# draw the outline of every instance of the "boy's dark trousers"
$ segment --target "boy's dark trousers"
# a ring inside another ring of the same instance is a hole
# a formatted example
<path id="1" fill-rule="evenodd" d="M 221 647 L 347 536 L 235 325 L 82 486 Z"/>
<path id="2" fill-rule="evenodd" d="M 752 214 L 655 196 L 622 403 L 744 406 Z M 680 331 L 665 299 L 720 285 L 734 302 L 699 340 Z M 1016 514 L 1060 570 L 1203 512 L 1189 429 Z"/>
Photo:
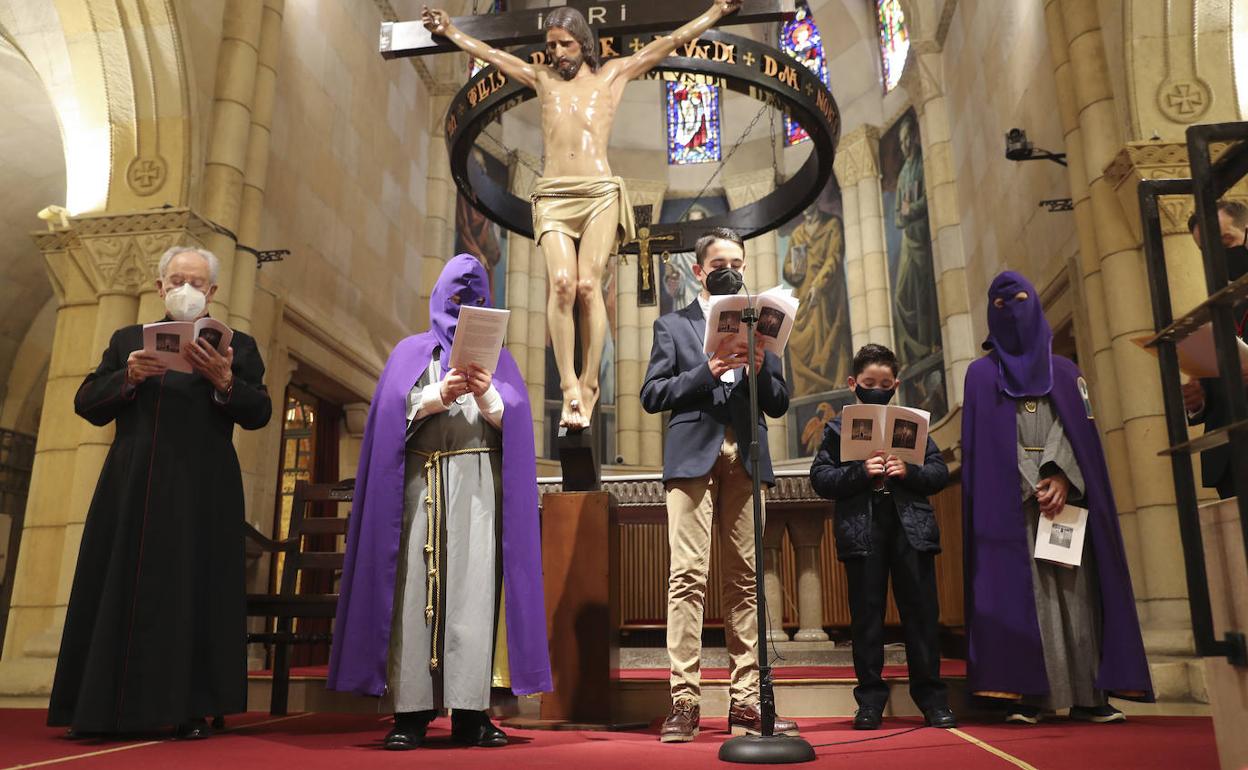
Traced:
<path id="1" fill-rule="evenodd" d="M 884 662 L 883 635 L 888 583 L 890 574 L 903 628 L 912 698 L 922 711 L 947 705 L 947 686 L 940 680 L 939 613 L 934 554 L 918 552 L 908 543 L 890 494 L 872 492 L 872 547 L 869 555 L 846 560 L 854 663 L 858 684 L 853 692 L 858 704 L 882 710 L 888 699 L 888 687 L 881 675 Z"/>

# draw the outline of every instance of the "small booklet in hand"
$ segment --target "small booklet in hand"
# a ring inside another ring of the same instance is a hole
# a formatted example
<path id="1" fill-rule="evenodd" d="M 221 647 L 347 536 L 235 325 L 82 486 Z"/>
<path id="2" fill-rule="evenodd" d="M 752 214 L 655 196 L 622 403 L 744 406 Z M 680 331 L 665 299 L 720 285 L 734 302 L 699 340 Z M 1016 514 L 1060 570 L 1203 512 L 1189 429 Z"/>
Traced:
<path id="1" fill-rule="evenodd" d="M 493 373 L 496 369 L 507 330 L 510 311 L 505 309 L 470 306 L 460 307 L 448 368 L 465 369 L 472 364 Z"/>
<path id="2" fill-rule="evenodd" d="M 1037 535 L 1034 552 L 1034 558 L 1069 567 L 1080 567 L 1086 531 L 1088 509 L 1067 505 L 1051 519 L 1041 515 L 1037 527 Z"/>
<path id="3" fill-rule="evenodd" d="M 193 372 L 191 365 L 180 352 L 183 344 L 188 344 L 200 338 L 206 339 L 222 356 L 228 351 L 233 332 L 227 325 L 215 319 L 206 316 L 193 322 L 172 321 L 146 324 L 143 328 L 144 352 L 153 354 L 171 370 L 187 373 Z"/>
<path id="4" fill-rule="evenodd" d="M 897 406 L 883 406 L 867 404 L 852 404 L 843 409 L 841 415 L 841 435 L 840 456 L 842 461 L 865 460 L 879 450 L 897 457 L 907 463 L 922 466 L 925 460 L 930 413 L 923 410 Z"/>
<path id="5" fill-rule="evenodd" d="M 755 327 L 756 337 L 764 343 L 766 351 L 781 357 L 797 315 L 798 301 L 789 290 L 778 286 L 753 296 L 741 295 L 716 295 L 711 297 L 709 315 L 704 335 L 704 351 L 708 354 L 714 353 L 727 337 L 736 337 L 742 342 L 747 342 L 747 326 L 742 320 L 742 314 L 752 301 L 758 312 L 758 319 Z"/>
<path id="6" fill-rule="evenodd" d="M 1177 343 L 1176 348 L 1179 366 L 1182 372 L 1192 378 L 1211 378 L 1220 376 L 1211 323 L 1207 322 L 1191 334 Z M 1236 341 L 1242 371 L 1248 372 L 1248 345 L 1242 339 Z M 1148 345 L 1156 337 L 1150 336 L 1142 336 L 1131 339 L 1134 343 L 1153 354 L 1158 356 L 1158 349 Z"/>

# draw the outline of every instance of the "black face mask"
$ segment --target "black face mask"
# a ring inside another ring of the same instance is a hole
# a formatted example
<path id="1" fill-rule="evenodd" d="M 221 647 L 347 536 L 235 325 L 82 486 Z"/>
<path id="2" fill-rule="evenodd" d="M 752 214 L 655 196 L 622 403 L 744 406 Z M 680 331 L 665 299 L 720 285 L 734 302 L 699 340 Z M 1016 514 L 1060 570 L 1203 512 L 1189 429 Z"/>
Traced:
<path id="1" fill-rule="evenodd" d="M 861 385 L 855 385 L 855 394 L 862 403 L 867 404 L 884 406 L 888 404 L 891 400 L 897 389 L 866 388 Z"/>
<path id="2" fill-rule="evenodd" d="M 735 295 L 744 287 L 744 280 L 741 273 L 728 267 L 722 267 L 711 271 L 707 274 L 705 286 L 711 295 Z"/>
<path id="3" fill-rule="evenodd" d="M 1228 278 L 1232 281 L 1236 280 L 1248 271 L 1248 244 L 1229 248 L 1225 250 L 1227 262 L 1228 274 Z"/>

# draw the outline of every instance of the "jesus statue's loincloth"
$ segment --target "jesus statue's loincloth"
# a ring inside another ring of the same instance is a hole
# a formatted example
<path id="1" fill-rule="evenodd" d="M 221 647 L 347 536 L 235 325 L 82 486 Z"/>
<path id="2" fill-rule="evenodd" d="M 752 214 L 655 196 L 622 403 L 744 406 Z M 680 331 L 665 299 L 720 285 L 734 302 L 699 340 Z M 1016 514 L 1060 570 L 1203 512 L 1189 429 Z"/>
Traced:
<path id="1" fill-rule="evenodd" d="M 562 232 L 577 241 L 581 238 L 591 221 L 619 201 L 618 215 L 617 243 L 622 244 L 635 239 L 635 226 L 632 207 L 629 203 L 624 181 L 621 177 L 564 176 L 539 178 L 531 195 L 535 244 L 540 244 L 542 237 L 549 232 Z"/>

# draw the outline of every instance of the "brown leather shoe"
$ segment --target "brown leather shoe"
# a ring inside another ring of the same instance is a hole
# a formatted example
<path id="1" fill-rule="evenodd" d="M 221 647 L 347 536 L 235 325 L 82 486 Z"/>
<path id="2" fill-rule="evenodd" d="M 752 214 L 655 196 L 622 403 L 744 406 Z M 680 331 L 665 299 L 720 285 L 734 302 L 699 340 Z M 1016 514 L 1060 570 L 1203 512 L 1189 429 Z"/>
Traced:
<path id="1" fill-rule="evenodd" d="M 735 736 L 747 735 L 760 735 L 762 731 L 762 720 L 761 713 L 756 704 L 743 704 L 733 703 L 730 707 L 728 722 L 731 733 Z M 778 714 L 775 719 L 774 730 L 774 735 L 799 736 L 798 727 L 794 721 L 782 718 Z"/>
<path id="2" fill-rule="evenodd" d="M 660 742 L 690 742 L 699 734 L 700 708 L 698 704 L 692 701 L 682 700 L 674 703 L 668 716 L 663 723 L 660 734 Z"/>

